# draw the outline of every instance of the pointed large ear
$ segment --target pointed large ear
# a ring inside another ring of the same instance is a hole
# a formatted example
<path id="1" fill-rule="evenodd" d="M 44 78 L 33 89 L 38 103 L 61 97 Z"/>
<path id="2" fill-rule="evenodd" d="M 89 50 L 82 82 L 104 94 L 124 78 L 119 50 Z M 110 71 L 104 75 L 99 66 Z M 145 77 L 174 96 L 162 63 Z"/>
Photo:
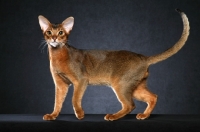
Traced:
<path id="1" fill-rule="evenodd" d="M 71 31 L 74 24 L 74 18 L 73 17 L 69 17 L 62 22 L 63 27 L 66 31 L 68 33 Z"/>
<path id="2" fill-rule="evenodd" d="M 48 27 L 49 27 L 50 23 L 44 16 L 40 15 L 38 17 L 40 26 L 43 32 L 45 32 Z"/>

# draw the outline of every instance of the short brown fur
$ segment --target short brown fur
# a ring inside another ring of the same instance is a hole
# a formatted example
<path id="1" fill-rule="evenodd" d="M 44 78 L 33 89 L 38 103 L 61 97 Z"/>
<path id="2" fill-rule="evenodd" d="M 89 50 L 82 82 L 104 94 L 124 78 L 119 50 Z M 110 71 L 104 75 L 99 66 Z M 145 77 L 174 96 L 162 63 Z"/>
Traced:
<path id="1" fill-rule="evenodd" d="M 87 85 L 105 85 L 110 86 L 115 93 L 118 99 L 122 106 L 122 109 L 116 113 L 112 114 L 107 114 L 104 118 L 105 120 L 110 121 L 116 120 L 124 116 L 132 111 L 135 107 L 133 100 L 133 98 L 142 101 L 146 102 L 148 105 L 145 111 L 142 113 L 137 114 L 136 118 L 142 120 L 148 118 L 154 108 L 157 101 L 157 96 L 149 91 L 146 84 L 146 81 L 148 77 L 148 68 L 150 65 L 166 59 L 178 52 L 185 43 L 188 37 L 189 33 L 189 23 L 187 18 L 185 14 L 178 10 L 182 18 L 184 27 L 182 35 L 178 42 L 174 46 L 168 50 L 160 54 L 153 56 L 148 57 L 143 55 L 134 53 L 129 51 L 117 51 L 95 50 L 85 50 L 77 49 L 67 44 L 68 36 L 73 27 L 74 21 L 73 17 L 67 18 L 62 24 L 54 25 L 49 22 L 45 17 L 39 15 L 39 23 L 43 32 L 45 40 L 48 45 L 50 65 L 50 69 L 55 85 L 55 100 L 54 111 L 50 114 L 44 115 L 43 120 L 54 120 L 59 114 L 61 110 L 63 102 L 68 91 L 68 88 L 72 83 L 74 87 L 74 92 L 72 100 L 73 105 L 75 114 L 78 119 L 84 118 L 84 112 L 81 106 L 81 101 L 84 93 L 86 89 Z"/>

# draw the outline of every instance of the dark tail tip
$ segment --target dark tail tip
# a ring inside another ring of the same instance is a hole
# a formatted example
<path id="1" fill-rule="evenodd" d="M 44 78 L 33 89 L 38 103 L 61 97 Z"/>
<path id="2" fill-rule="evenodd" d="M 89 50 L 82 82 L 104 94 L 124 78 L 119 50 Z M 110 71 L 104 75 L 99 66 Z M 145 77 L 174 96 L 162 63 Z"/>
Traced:
<path id="1" fill-rule="evenodd" d="M 179 9 L 177 8 L 175 9 L 178 13 L 182 13 L 183 12 Z"/>

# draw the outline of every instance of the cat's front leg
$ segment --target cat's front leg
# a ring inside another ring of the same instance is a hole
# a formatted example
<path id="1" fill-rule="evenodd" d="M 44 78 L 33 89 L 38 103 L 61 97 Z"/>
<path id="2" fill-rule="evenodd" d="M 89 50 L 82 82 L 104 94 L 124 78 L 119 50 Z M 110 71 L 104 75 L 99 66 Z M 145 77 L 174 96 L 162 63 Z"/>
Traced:
<path id="1" fill-rule="evenodd" d="M 52 74 L 55 85 L 55 99 L 54 110 L 51 114 L 47 114 L 43 116 L 43 119 L 46 120 L 55 120 L 56 118 L 59 114 L 61 110 L 62 106 L 63 103 L 65 98 L 68 91 L 68 86 L 69 88 L 70 83 L 64 82 L 62 78 L 57 74 L 53 74 L 53 76 Z"/>
<path id="2" fill-rule="evenodd" d="M 84 112 L 81 105 L 81 101 L 87 86 L 88 82 L 85 78 L 84 80 L 78 81 L 78 82 L 74 84 L 74 92 L 72 100 L 72 102 L 74 110 L 76 116 L 79 120 L 84 118 Z"/>

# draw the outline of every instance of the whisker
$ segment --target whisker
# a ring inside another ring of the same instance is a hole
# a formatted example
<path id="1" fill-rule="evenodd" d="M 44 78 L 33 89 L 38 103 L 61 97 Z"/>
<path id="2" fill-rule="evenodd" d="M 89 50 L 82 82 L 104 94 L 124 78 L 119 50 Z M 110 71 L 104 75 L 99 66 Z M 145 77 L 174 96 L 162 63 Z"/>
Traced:
<path id="1" fill-rule="evenodd" d="M 47 45 L 46 43 L 42 48 L 43 54 L 44 52 L 44 50 Z"/>
<path id="2" fill-rule="evenodd" d="M 71 41 L 69 40 L 68 39 L 66 43 L 69 45 L 71 45 Z"/>
<path id="3" fill-rule="evenodd" d="M 44 53 L 44 49 L 46 48 L 47 44 L 46 40 L 42 40 L 40 46 L 39 44 L 39 48 L 41 48 L 41 53 Z"/>
<path id="4" fill-rule="evenodd" d="M 47 47 L 47 56 L 49 53 L 49 51 Z"/>
<path id="5" fill-rule="evenodd" d="M 42 40 L 41 43 L 38 48 L 39 48 L 43 45 L 47 43 L 46 42 L 45 40 Z"/>
<path id="6" fill-rule="evenodd" d="M 44 44 L 42 43 L 41 43 L 38 48 L 42 48 L 40 47 Z"/>

